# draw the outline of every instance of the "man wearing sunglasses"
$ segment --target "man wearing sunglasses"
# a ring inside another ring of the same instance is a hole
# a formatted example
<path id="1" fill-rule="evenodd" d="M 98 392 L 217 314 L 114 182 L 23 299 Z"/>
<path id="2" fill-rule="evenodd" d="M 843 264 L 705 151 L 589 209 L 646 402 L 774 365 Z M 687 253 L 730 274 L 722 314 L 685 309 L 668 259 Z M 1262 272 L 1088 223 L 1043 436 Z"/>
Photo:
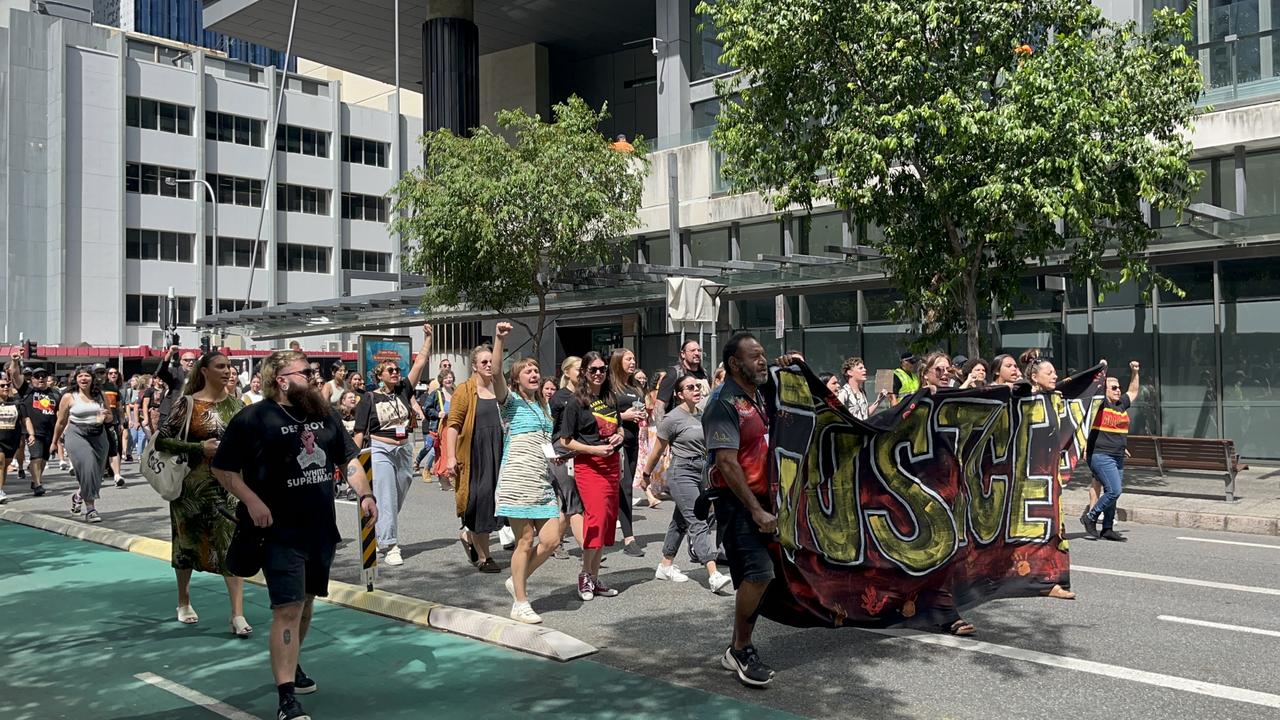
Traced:
<path id="1" fill-rule="evenodd" d="M 181 351 L 180 361 L 178 357 L 181 349 L 178 345 L 172 345 L 155 372 L 156 377 L 163 381 L 171 391 L 162 399 L 159 410 L 159 424 L 163 425 L 169 414 L 174 400 L 181 395 L 188 375 L 196 363 L 196 354 L 191 351 Z"/>
<path id="2" fill-rule="evenodd" d="M 705 408 L 711 389 L 708 375 L 702 365 L 703 353 L 700 343 L 694 339 L 688 339 L 681 346 L 678 363 L 667 372 L 659 386 L 656 399 L 665 412 L 669 412 L 678 404 L 677 389 L 679 381 L 685 377 L 691 377 L 699 381 L 702 386 L 702 398 L 698 405 L 699 409 Z"/>

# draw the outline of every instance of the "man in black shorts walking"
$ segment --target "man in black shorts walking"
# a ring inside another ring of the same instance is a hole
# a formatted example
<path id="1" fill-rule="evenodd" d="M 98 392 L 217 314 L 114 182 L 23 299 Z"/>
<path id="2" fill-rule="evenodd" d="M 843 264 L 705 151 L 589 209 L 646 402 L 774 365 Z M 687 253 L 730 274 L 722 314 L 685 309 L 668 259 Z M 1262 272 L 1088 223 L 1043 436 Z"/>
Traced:
<path id="1" fill-rule="evenodd" d="M 769 496 L 769 415 L 759 389 L 768 379 L 764 349 L 752 334 L 740 332 L 729 338 L 722 355 L 727 377 L 707 406 L 702 419 L 706 445 L 711 457 L 710 484 L 716 489 L 715 512 L 717 527 L 728 561 L 736 593 L 732 642 L 720 660 L 722 667 L 734 672 L 743 685 L 762 688 L 771 681 L 775 672 L 761 660 L 751 640 L 760 604 L 775 574 L 768 548 L 778 527 Z"/>
<path id="2" fill-rule="evenodd" d="M 273 613 L 270 641 L 271 664 L 279 697 L 278 720 L 309 720 L 296 696 L 317 691 L 316 683 L 300 668 L 299 653 L 311 621 L 314 597 L 326 596 L 330 569 L 339 537 L 334 511 L 335 469 L 346 468 L 348 483 L 358 492 L 361 512 L 376 522 L 377 507 L 364 471 L 355 459 L 359 451 L 326 400 L 311 383 L 313 371 L 302 352 L 281 351 L 266 357 L 261 366 L 263 400 L 246 407 L 230 421 L 211 464 L 213 474 L 224 487 L 241 501 L 236 514 L 241 529 L 250 524 L 263 530 L 262 565 Z"/>
<path id="3" fill-rule="evenodd" d="M 56 389 L 50 387 L 50 376 L 44 368 L 37 368 L 33 371 L 29 389 L 19 402 L 26 431 L 27 455 L 30 461 L 31 477 L 31 488 L 36 496 L 44 496 L 43 473 L 49 458 L 55 450 L 52 445 L 53 433 L 57 418 L 57 411 L 61 395 Z"/>

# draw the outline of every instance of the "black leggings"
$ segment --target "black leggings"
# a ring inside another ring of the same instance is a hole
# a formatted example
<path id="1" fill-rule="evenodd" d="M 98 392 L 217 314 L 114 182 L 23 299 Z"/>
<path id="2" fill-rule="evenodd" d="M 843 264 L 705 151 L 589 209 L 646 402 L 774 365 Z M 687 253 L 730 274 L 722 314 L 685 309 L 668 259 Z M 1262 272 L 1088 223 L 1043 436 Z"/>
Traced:
<path id="1" fill-rule="evenodd" d="M 619 501 L 619 517 L 623 538 L 634 536 L 632 507 L 634 478 L 638 453 L 638 447 L 629 447 L 624 444 L 622 450 Z"/>

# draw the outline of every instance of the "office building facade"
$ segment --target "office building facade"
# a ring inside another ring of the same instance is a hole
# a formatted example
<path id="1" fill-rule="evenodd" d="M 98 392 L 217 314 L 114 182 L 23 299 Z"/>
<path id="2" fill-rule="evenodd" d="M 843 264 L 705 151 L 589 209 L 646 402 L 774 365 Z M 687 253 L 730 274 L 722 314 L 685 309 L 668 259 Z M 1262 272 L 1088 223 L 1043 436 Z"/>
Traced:
<path id="1" fill-rule="evenodd" d="M 285 48 L 273 48 L 249 42 L 204 29 L 203 22 L 203 3 L 199 0 L 93 0 L 94 22 L 119 28 L 126 31 L 149 35 L 222 52 L 231 59 L 258 65 L 272 65 L 286 70 Z M 288 70 L 297 71 L 297 56 L 287 59 Z"/>
<path id="2" fill-rule="evenodd" d="M 209 313 L 396 289 L 400 284 L 398 240 L 387 232 L 388 191 L 405 169 L 420 162 L 415 140 L 421 129 L 416 120 L 338 101 L 338 85 L 208 54 L 201 48 L 13 9 L 0 21 L 0 117 L 6 118 L 0 147 L 0 246 L 5 250 L 3 301 L 6 342 L 14 342 L 20 333 L 45 345 L 147 346 L 156 343 L 164 297 L 172 286 L 177 298 L 179 332 L 187 345 L 196 345 L 195 318 Z M 345 337 L 329 334 L 308 341 L 311 349 L 350 350 Z M 282 96 L 279 132 L 269 134 L 277 98 Z"/>

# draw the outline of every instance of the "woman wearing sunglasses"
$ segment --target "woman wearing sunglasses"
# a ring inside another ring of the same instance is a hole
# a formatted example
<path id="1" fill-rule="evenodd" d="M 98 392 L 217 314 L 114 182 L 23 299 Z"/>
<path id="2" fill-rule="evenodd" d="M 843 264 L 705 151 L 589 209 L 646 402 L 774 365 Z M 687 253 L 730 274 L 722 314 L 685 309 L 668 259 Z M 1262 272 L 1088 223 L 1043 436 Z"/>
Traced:
<path id="1" fill-rule="evenodd" d="M 707 456 L 703 433 L 701 413 L 698 406 L 702 399 L 702 384 L 692 376 L 679 379 L 675 397 L 679 404 L 659 422 L 654 445 L 642 464 L 643 480 L 646 486 L 668 447 L 671 455 L 666 475 L 668 490 L 676 506 L 665 536 L 661 560 L 655 572 L 656 579 L 683 583 L 689 579 L 674 562 L 681 543 L 687 539 L 690 559 L 706 568 L 712 592 L 718 593 L 730 584 L 730 578 L 718 571 L 715 561 L 715 553 L 708 524 L 694 515 L 694 505 L 702 490 L 701 479 Z"/>
<path id="2" fill-rule="evenodd" d="M 373 474 L 372 481 L 374 497 L 379 510 L 375 526 L 379 550 L 385 551 L 385 562 L 389 567 L 404 564 L 398 540 L 398 512 L 402 508 L 413 479 L 412 466 L 413 390 L 427 365 L 432 339 L 432 326 L 423 324 L 424 343 L 406 377 L 402 379 L 399 364 L 394 361 L 382 362 L 375 371 L 378 387 L 363 395 L 355 411 L 354 438 L 357 447 L 363 447 L 364 440 L 369 439 Z"/>
<path id="3" fill-rule="evenodd" d="M 15 389 L 9 379 L 0 379 L 0 504 L 7 503 L 7 497 L 3 490 L 5 480 L 10 460 L 17 456 L 17 451 L 21 444 L 21 420 L 19 406 L 15 399 Z"/>
<path id="4" fill-rule="evenodd" d="M 618 591 L 605 585 L 598 577 L 603 547 L 614 545 L 619 509 L 621 461 L 619 453 L 623 440 L 618 414 L 609 401 L 610 395 L 606 387 L 607 363 L 598 352 L 589 352 L 582 357 L 582 375 L 573 398 L 564 409 L 556 436 L 563 446 L 574 453 L 574 479 L 584 508 L 582 568 L 578 578 L 578 596 L 586 602 L 597 596 L 611 597 L 618 595 Z"/>

